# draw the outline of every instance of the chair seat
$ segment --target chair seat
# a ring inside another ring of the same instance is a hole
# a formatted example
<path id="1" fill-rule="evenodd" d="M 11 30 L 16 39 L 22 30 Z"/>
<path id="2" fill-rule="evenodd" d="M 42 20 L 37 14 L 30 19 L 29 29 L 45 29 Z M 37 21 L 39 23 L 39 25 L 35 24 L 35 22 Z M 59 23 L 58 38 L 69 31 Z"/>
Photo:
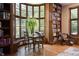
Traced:
<path id="1" fill-rule="evenodd" d="M 34 43 L 33 42 L 33 40 L 29 40 L 29 42 L 27 40 L 26 43 Z"/>
<path id="2" fill-rule="evenodd" d="M 42 41 L 42 39 L 39 39 L 39 38 L 34 41 Z"/>

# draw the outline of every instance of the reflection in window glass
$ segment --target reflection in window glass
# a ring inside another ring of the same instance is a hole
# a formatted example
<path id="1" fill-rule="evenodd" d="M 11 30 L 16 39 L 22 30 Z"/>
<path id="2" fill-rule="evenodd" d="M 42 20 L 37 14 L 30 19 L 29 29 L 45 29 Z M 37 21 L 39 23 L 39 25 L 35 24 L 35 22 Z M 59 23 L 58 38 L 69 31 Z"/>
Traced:
<path id="1" fill-rule="evenodd" d="M 26 17 L 26 5 L 22 4 L 21 5 L 21 16 Z"/>
<path id="2" fill-rule="evenodd" d="M 26 30 L 26 19 L 21 19 L 21 37 L 24 37 L 24 33 Z"/>
<path id="3" fill-rule="evenodd" d="M 77 7 L 76 9 L 72 9 L 71 12 L 71 19 L 77 19 L 78 18 L 77 13 Z"/>
<path id="4" fill-rule="evenodd" d="M 71 34 L 77 34 L 78 32 L 78 27 L 77 20 L 73 20 L 72 22 L 71 20 Z"/>
<path id="5" fill-rule="evenodd" d="M 16 18 L 16 38 L 19 38 L 20 36 L 20 29 L 19 31 L 20 27 L 20 19 L 18 18 Z"/>
<path id="6" fill-rule="evenodd" d="M 28 6 L 28 17 L 32 17 L 32 6 Z"/>
<path id="7" fill-rule="evenodd" d="M 19 16 L 20 16 L 20 4 L 18 3 L 16 3 L 16 15 Z"/>
<path id="8" fill-rule="evenodd" d="M 39 7 L 34 7 L 34 17 L 39 18 Z"/>
<path id="9" fill-rule="evenodd" d="M 44 17 L 44 6 L 40 6 L 40 17 Z"/>

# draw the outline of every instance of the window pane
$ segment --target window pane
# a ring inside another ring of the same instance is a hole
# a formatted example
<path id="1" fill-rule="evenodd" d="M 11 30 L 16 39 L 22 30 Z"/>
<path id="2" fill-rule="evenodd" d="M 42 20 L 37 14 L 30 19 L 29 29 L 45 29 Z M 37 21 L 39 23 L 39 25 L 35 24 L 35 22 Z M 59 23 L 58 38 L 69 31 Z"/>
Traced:
<path id="1" fill-rule="evenodd" d="M 37 24 L 34 31 L 37 32 L 35 31 L 39 31 L 39 20 L 36 20 Z"/>
<path id="2" fill-rule="evenodd" d="M 16 38 L 20 38 L 20 30 L 19 32 L 20 27 L 16 27 Z"/>
<path id="3" fill-rule="evenodd" d="M 16 26 L 20 26 L 20 19 L 18 18 L 16 18 Z"/>
<path id="4" fill-rule="evenodd" d="M 24 37 L 24 33 L 26 30 L 25 26 L 22 26 L 21 29 L 21 37 Z"/>
<path id="5" fill-rule="evenodd" d="M 19 38 L 20 36 L 20 22 L 19 18 L 16 18 L 16 38 Z"/>
<path id="6" fill-rule="evenodd" d="M 44 27 L 40 27 L 40 31 L 43 32 L 44 32 Z"/>
<path id="7" fill-rule="evenodd" d="M 73 19 L 78 18 L 77 13 L 77 7 L 76 9 L 72 9 L 71 12 L 71 19 Z"/>
<path id="8" fill-rule="evenodd" d="M 34 17 L 39 18 L 39 7 L 34 7 Z"/>
<path id="9" fill-rule="evenodd" d="M 22 4 L 21 5 L 21 16 L 26 17 L 26 5 Z"/>
<path id="10" fill-rule="evenodd" d="M 73 20 L 72 22 L 71 20 L 71 34 L 77 34 L 78 32 L 78 26 L 77 28 L 78 24 L 77 26 L 77 20 Z"/>
<path id="11" fill-rule="evenodd" d="M 32 17 L 32 6 L 28 6 L 28 17 Z"/>
<path id="12" fill-rule="evenodd" d="M 44 17 L 44 6 L 40 6 L 40 17 Z"/>
<path id="13" fill-rule="evenodd" d="M 26 19 L 21 19 L 21 26 L 25 26 L 26 28 Z"/>
<path id="14" fill-rule="evenodd" d="M 16 3 L 16 15 L 19 16 L 20 16 L 20 4 L 18 3 Z"/>
<path id="15" fill-rule="evenodd" d="M 40 31 L 43 32 L 44 32 L 44 19 L 40 19 Z"/>
<path id="16" fill-rule="evenodd" d="M 26 19 L 21 19 L 21 37 L 24 37 L 24 33 L 26 30 Z"/>
<path id="17" fill-rule="evenodd" d="M 44 26 L 44 19 L 40 19 L 40 26 Z"/>

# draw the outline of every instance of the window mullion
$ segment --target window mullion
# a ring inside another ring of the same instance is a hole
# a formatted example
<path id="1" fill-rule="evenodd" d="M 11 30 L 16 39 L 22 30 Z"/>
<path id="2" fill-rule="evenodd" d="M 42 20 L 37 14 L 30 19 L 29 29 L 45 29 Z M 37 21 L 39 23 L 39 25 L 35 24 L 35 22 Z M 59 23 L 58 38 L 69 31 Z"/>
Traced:
<path id="1" fill-rule="evenodd" d="M 39 32 L 40 30 L 40 5 L 39 7 Z"/>
<path id="2" fill-rule="evenodd" d="M 21 37 L 21 3 L 20 5 L 20 39 Z"/>
<path id="3" fill-rule="evenodd" d="M 34 7 L 32 5 L 32 18 L 34 15 Z"/>
<path id="4" fill-rule="evenodd" d="M 77 11 L 78 11 L 77 15 L 78 17 L 78 25 L 77 23 L 78 27 L 78 34 L 79 36 L 79 6 Z"/>

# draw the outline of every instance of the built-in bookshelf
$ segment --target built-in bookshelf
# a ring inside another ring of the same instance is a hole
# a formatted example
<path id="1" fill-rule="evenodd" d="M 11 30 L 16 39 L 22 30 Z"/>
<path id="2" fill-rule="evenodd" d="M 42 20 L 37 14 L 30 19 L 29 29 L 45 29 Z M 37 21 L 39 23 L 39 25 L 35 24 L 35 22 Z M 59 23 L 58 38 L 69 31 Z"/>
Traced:
<path id="1" fill-rule="evenodd" d="M 3 51 L 4 54 L 12 52 L 11 51 L 11 45 L 7 45 L 9 43 L 7 42 L 10 38 L 11 40 L 11 29 L 10 28 L 11 24 L 10 26 L 11 22 L 10 24 L 11 18 L 11 13 L 10 9 L 11 11 L 10 5 L 12 4 L 8 3 L 0 3 L 0 38 L 3 38 L 3 43 L 4 43 L 5 43 L 4 40 L 5 38 L 6 41 L 6 47 L 4 44 L 2 44 L 4 45 L 0 45 L 0 48 L 2 46 Z M 7 40 L 7 38 L 8 38 L 8 39 Z M 2 51 L 1 50 L 1 52 L 2 52 Z"/>
<path id="2" fill-rule="evenodd" d="M 50 41 L 52 44 L 53 40 L 55 40 L 56 39 L 57 41 L 57 33 L 60 32 L 61 32 L 61 18 L 62 6 L 61 5 L 57 3 L 54 3 L 49 5 L 50 7 L 50 28 L 49 26 L 50 30 Z"/>
<path id="3" fill-rule="evenodd" d="M 0 36 L 5 36 L 3 37 L 7 36 L 10 36 L 10 4 L 8 3 L 0 3 L 0 31 L 1 35 Z"/>

